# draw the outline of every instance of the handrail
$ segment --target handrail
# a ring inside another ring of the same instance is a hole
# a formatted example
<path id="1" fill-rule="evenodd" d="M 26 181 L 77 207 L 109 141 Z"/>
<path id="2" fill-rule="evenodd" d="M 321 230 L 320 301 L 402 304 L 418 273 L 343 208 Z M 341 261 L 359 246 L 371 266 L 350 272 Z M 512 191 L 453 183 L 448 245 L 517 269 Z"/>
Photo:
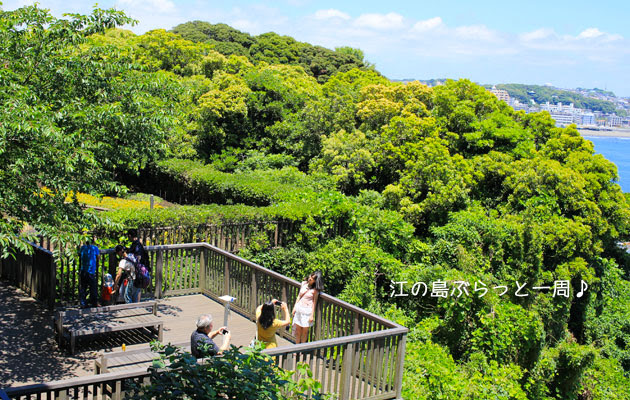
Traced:
<path id="1" fill-rule="evenodd" d="M 226 257 L 269 275 L 277 279 L 288 283 L 298 287 L 301 286 L 299 282 L 269 269 L 242 258 L 238 256 L 205 242 L 194 243 L 170 245 L 147 246 L 145 249 L 149 251 L 183 249 L 192 249 L 200 247 L 204 247 L 222 255 Z M 321 298 L 355 312 L 371 319 L 377 320 L 393 328 L 402 326 L 363 309 L 332 296 L 325 293 L 319 293 Z M 114 249 L 101 250 L 101 254 L 114 254 Z"/>
<path id="2" fill-rule="evenodd" d="M 43 247 L 42 247 L 34 242 L 28 241 L 26 241 L 26 242 L 36 249 L 48 254 L 52 256 L 53 255 L 52 251 L 49 250 Z"/>
<path id="3" fill-rule="evenodd" d="M 77 387 L 122 379 L 127 379 L 148 376 L 149 374 L 145 368 L 138 368 L 140 369 L 106 373 L 97 375 L 90 375 L 68 379 L 8 388 L 4 389 L 7 395 L 18 396 L 36 393 L 45 391 L 62 389 L 70 387 Z M 295 345 L 291 345 L 265 350 L 261 352 L 270 356 L 275 356 L 290 353 L 297 353 L 315 350 L 333 346 L 355 343 L 371 339 L 376 339 L 394 336 L 407 333 L 407 328 L 402 327 L 379 331 L 352 335 L 339 338 L 329 339 Z M 145 350 L 137 350 L 144 352 Z"/>
<path id="4" fill-rule="evenodd" d="M 301 286 L 299 282 L 276 272 L 233 254 L 217 247 L 204 242 L 198 243 L 170 245 L 147 246 L 145 250 L 162 250 L 185 249 L 190 249 L 200 247 L 204 247 L 213 250 L 213 251 L 233 260 L 248 266 L 256 270 L 260 271 L 277 279 L 288 283 L 297 287 Z M 343 307 L 364 316 L 382 323 L 393 328 L 401 328 L 402 326 L 375 314 L 360 308 L 323 292 L 318 296 L 322 299 Z M 114 253 L 111 248 L 105 251 Z"/>
<path id="5" fill-rule="evenodd" d="M 107 373 L 98 375 L 90 375 L 68 379 L 35 384 L 31 384 L 22 386 L 6 388 L 4 390 L 8 396 L 20 396 L 49 391 L 95 384 L 122 379 L 136 378 L 141 377 L 148 376 L 149 374 L 146 369 L 138 369 Z"/>
<path id="6" fill-rule="evenodd" d="M 336 338 L 320 340 L 301 344 L 293 344 L 275 348 L 263 350 L 263 353 L 273 356 L 290 352 L 291 353 L 295 353 L 315 350 L 327 347 L 355 343 L 373 339 L 377 339 L 405 334 L 408 332 L 408 328 L 401 327 L 365 333 L 352 335 Z"/>

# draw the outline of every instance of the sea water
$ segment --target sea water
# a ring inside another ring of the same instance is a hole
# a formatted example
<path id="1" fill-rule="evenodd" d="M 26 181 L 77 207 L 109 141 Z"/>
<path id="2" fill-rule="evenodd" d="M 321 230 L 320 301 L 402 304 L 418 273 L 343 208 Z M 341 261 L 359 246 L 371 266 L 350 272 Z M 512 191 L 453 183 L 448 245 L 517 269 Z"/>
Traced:
<path id="1" fill-rule="evenodd" d="M 615 164 L 618 168 L 619 182 L 618 182 L 623 192 L 630 192 L 630 138 L 610 137 L 597 137 L 584 135 L 584 138 L 594 143 L 594 148 L 596 153 L 601 154 L 607 159 Z"/>

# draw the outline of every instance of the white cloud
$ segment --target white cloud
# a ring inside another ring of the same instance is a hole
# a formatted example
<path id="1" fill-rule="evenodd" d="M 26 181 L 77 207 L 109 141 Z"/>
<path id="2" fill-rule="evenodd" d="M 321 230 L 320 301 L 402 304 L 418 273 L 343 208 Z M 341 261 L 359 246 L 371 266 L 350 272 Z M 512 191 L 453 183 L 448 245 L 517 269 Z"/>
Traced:
<path id="1" fill-rule="evenodd" d="M 541 28 L 530 32 L 523 33 L 519 35 L 519 38 L 524 41 L 532 41 L 544 39 L 548 38 L 551 36 L 556 36 L 556 33 L 552 29 L 546 28 Z"/>
<path id="2" fill-rule="evenodd" d="M 605 34 L 598 29 L 596 28 L 588 28 L 580 33 L 577 37 L 579 39 L 592 38 L 596 38 L 601 36 Z"/>
<path id="3" fill-rule="evenodd" d="M 325 19 L 339 18 L 345 20 L 349 20 L 351 17 L 347 14 L 341 11 L 334 9 L 327 9 L 325 10 L 318 10 L 315 14 L 315 18 L 320 20 Z"/>
<path id="4" fill-rule="evenodd" d="M 584 39 L 589 40 L 594 39 L 598 39 L 606 41 L 611 41 L 624 39 L 621 35 L 615 34 L 611 34 L 601 31 L 597 28 L 587 28 L 578 35 L 575 39 Z"/>
<path id="5" fill-rule="evenodd" d="M 124 6 L 126 6 L 148 10 L 153 10 L 162 13 L 171 12 L 175 10 L 175 5 L 172 1 L 168 0 L 119 0 L 119 3 Z"/>
<path id="6" fill-rule="evenodd" d="M 430 19 L 426 20 L 419 21 L 415 23 L 411 30 L 413 32 L 425 32 L 433 30 L 443 25 L 443 20 L 439 17 L 435 17 Z"/>
<path id="7" fill-rule="evenodd" d="M 393 12 L 386 14 L 363 14 L 356 18 L 353 24 L 358 27 L 377 29 L 379 30 L 396 29 L 402 28 L 404 23 L 402 15 Z"/>
<path id="8" fill-rule="evenodd" d="M 567 34 L 561 35 L 548 28 L 541 28 L 532 32 L 525 33 L 518 35 L 518 41 L 514 44 L 519 47 L 522 52 L 528 52 L 537 51 L 539 57 L 553 58 L 561 54 L 565 54 L 571 58 L 577 60 L 583 57 L 587 57 L 593 61 L 598 60 L 603 63 L 608 62 L 617 58 L 624 53 L 629 53 L 625 45 L 622 35 L 606 33 L 596 28 L 589 28 L 584 30 L 576 36 Z"/>
<path id="9" fill-rule="evenodd" d="M 469 26 L 462 26 L 455 28 L 455 34 L 460 37 L 468 40 L 479 41 L 486 41 L 490 42 L 498 40 L 498 35 L 493 31 L 489 29 L 484 25 L 473 25 Z"/>

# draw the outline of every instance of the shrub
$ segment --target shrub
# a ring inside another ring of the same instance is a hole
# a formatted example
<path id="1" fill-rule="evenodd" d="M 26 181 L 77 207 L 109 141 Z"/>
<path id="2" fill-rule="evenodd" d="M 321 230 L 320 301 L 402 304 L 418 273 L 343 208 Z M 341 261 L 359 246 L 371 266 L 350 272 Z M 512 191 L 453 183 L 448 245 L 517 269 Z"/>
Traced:
<path id="1" fill-rule="evenodd" d="M 282 370 L 275 365 L 272 359 L 262 353 L 259 347 L 242 354 L 237 347 L 233 346 L 219 357 L 209 357 L 200 362 L 191 354 L 169 344 L 165 346 L 155 342 L 152 345 L 153 350 L 159 352 L 159 356 L 150 368 L 150 383 L 146 385 L 132 384 L 132 398 L 139 400 L 160 398 L 211 399 L 245 399 L 289 400 L 303 398 L 308 398 L 307 393 L 312 392 L 312 399 L 324 399 L 320 392 L 321 384 L 313 379 L 308 367 L 298 365 L 298 382 L 294 383 L 291 379 L 296 372 Z"/>

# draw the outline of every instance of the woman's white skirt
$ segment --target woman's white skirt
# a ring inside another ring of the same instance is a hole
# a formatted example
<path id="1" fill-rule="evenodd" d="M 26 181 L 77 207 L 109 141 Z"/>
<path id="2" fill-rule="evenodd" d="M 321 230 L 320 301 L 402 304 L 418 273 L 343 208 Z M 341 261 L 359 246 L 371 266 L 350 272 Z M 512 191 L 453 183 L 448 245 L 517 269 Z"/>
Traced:
<path id="1" fill-rule="evenodd" d="M 304 307 L 298 306 L 295 313 L 293 320 L 293 324 L 306 328 L 310 327 L 314 324 L 309 322 L 312 312 L 312 308 L 308 307 Z"/>

